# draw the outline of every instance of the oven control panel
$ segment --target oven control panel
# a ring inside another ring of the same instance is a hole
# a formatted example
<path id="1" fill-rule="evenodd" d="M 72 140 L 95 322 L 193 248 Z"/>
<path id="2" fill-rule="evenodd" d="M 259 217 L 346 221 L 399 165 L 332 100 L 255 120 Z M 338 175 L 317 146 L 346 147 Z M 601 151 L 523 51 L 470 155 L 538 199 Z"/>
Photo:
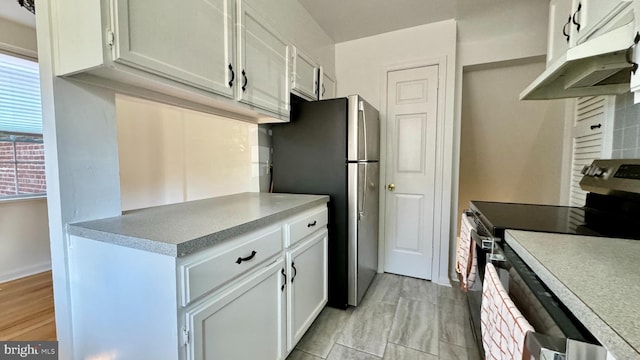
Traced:
<path id="1" fill-rule="evenodd" d="M 640 159 L 601 159 L 594 160 L 592 164 L 584 167 L 582 171 L 583 177 L 580 182 L 580 186 L 583 190 L 604 195 L 609 195 L 617 193 L 632 193 L 640 195 Z"/>
<path id="2" fill-rule="evenodd" d="M 615 178 L 627 179 L 640 180 L 640 165 L 636 165 L 625 164 L 621 165 L 620 165 L 614 175 Z"/>

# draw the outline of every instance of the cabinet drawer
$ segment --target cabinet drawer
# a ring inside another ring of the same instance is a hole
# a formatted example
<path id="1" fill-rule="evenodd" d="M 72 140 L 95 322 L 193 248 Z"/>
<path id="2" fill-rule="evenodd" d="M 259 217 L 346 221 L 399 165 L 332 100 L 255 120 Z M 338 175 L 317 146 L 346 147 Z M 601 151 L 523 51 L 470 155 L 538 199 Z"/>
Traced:
<path id="1" fill-rule="evenodd" d="M 288 234 L 287 240 L 285 246 L 289 247 L 293 245 L 297 242 L 316 231 L 325 227 L 328 222 L 328 212 L 326 206 L 322 206 L 311 210 L 300 215 L 300 216 L 293 219 L 286 225 Z"/>
<path id="2" fill-rule="evenodd" d="M 262 263 L 282 252 L 282 228 L 278 226 L 232 240 L 228 243 L 223 244 L 219 247 L 210 249 L 204 253 L 198 253 L 191 259 L 181 266 L 182 288 L 182 305 L 185 306 L 194 300 L 224 285 L 235 278 L 255 268 Z"/>
<path id="3" fill-rule="evenodd" d="M 218 294 L 207 298 L 204 302 L 186 313 L 186 326 L 189 331 L 189 340 L 187 346 L 187 360 L 221 359 L 244 360 L 264 359 L 273 360 L 285 358 L 285 308 L 284 293 L 282 289 L 284 277 L 280 274 L 285 263 L 281 260 L 255 272 L 250 276 Z M 247 337 L 251 334 L 259 334 L 248 341 Z"/>

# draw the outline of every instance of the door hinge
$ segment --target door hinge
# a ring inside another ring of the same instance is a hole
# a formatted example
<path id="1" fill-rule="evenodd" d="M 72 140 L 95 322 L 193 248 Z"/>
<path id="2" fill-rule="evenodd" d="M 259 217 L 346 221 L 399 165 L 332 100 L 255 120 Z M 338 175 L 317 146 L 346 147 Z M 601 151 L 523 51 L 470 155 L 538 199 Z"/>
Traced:
<path id="1" fill-rule="evenodd" d="M 106 41 L 108 46 L 113 47 L 115 39 L 115 35 L 113 31 L 109 30 L 107 30 L 106 37 Z"/>
<path id="2" fill-rule="evenodd" d="M 190 341 L 190 334 L 189 330 L 183 328 L 183 345 L 188 345 Z"/>

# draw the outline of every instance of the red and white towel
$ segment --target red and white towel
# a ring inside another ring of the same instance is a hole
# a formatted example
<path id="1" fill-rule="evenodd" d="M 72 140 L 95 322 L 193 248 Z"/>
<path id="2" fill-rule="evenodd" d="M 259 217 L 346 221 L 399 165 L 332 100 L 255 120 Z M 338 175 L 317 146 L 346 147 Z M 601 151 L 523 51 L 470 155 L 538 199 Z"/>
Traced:
<path id="1" fill-rule="evenodd" d="M 523 359 L 524 346 L 526 334 L 534 329 L 516 307 L 501 283 L 495 268 L 492 264 L 487 263 L 483 285 L 481 312 L 481 329 L 483 346 L 487 360 Z"/>
<path id="2" fill-rule="evenodd" d="M 460 237 L 457 245 L 456 254 L 456 270 L 460 283 L 461 289 L 466 292 L 472 287 L 475 281 L 477 273 L 477 257 L 475 249 L 475 243 L 471 236 L 471 231 L 475 228 L 473 223 L 469 216 L 463 213 L 461 222 Z"/>

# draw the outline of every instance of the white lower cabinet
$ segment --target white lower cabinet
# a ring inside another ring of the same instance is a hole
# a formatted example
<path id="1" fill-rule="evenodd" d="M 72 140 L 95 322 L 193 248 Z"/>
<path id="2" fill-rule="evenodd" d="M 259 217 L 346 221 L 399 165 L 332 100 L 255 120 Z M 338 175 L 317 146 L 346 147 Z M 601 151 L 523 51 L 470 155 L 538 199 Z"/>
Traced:
<path id="1" fill-rule="evenodd" d="M 287 267 L 289 276 L 287 298 L 287 351 L 291 351 L 313 322 L 327 302 L 327 254 L 328 238 L 326 228 L 324 229 L 286 252 Z"/>
<path id="2" fill-rule="evenodd" d="M 244 360 L 267 359 L 284 359 L 286 355 L 284 348 L 285 324 L 285 306 L 283 286 L 284 277 L 282 273 L 284 262 L 282 259 L 259 271 L 235 286 L 217 295 L 186 313 L 187 335 L 194 338 L 188 339 L 187 360 L 218 360 L 225 359 Z"/>
<path id="3" fill-rule="evenodd" d="M 322 206 L 297 215 L 282 222 L 241 237 L 218 248 L 213 248 L 184 260 L 182 282 L 183 306 L 183 340 L 187 360 L 251 360 L 255 359 L 274 360 L 285 359 L 326 305 L 328 296 L 328 233 L 326 225 L 327 207 Z M 244 273 L 232 274 L 212 265 L 223 263 L 235 269 L 241 259 L 242 264 L 248 263 Z M 185 276 L 197 270 L 199 277 Z M 282 250 L 282 244 L 294 244 L 289 247 Z M 298 229 L 300 224 L 304 224 L 305 232 Z M 228 284 L 220 288 L 219 283 Z M 203 297 L 197 294 L 208 294 Z M 255 261 L 253 267 L 248 266 Z"/>
<path id="4" fill-rule="evenodd" d="M 70 295 L 73 302 L 74 359 L 96 359 L 115 354 L 118 359 L 199 360 L 284 360 L 318 315 L 327 302 L 327 205 L 321 205 L 240 235 L 216 243 L 209 247 L 183 257 L 172 256 L 72 235 L 69 250 L 72 289 Z"/>

